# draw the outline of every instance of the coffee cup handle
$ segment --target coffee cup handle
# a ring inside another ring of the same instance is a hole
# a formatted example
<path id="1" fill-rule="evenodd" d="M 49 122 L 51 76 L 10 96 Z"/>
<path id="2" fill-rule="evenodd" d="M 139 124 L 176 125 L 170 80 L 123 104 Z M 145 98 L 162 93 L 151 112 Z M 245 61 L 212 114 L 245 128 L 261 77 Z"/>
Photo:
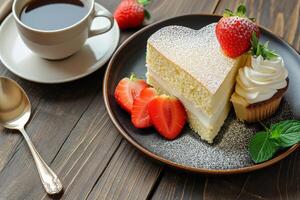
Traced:
<path id="1" fill-rule="evenodd" d="M 108 19 L 110 23 L 111 24 L 107 26 L 102 28 L 93 29 L 93 31 L 91 28 L 91 24 L 93 23 L 91 23 L 89 28 L 88 37 L 91 37 L 102 34 L 109 31 L 113 27 L 114 23 L 114 18 L 113 16 L 109 11 L 105 10 L 97 10 L 99 11 L 95 11 L 93 19 L 97 18 L 98 17 L 103 17 Z"/>

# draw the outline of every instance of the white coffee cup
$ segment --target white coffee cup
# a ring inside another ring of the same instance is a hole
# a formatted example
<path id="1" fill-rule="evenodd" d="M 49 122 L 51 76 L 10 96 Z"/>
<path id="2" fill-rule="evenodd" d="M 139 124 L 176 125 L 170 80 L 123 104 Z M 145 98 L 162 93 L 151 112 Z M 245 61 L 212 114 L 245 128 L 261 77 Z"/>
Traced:
<path id="1" fill-rule="evenodd" d="M 84 44 L 87 38 L 102 34 L 108 31 L 113 27 L 114 21 L 112 14 L 105 10 L 95 10 L 95 4 L 94 0 L 85 0 L 89 9 L 88 13 L 81 20 L 74 24 L 68 27 L 62 29 L 47 31 L 49 30 L 39 30 L 28 26 L 22 22 L 19 18 L 21 12 L 25 5 L 27 5 L 31 0 L 14 0 L 12 10 L 15 21 L 20 35 L 22 39 L 28 48 L 38 55 L 43 58 L 54 60 L 62 59 L 70 56 L 77 52 Z M 101 28 L 92 30 L 91 27 L 92 21 L 97 17 L 103 17 L 107 18 L 110 22 L 108 26 Z"/>

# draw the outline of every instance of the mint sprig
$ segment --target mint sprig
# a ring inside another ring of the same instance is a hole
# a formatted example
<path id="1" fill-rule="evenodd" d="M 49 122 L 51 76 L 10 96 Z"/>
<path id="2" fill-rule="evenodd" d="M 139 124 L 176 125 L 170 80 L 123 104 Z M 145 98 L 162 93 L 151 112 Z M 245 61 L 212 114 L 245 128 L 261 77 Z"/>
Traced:
<path id="1" fill-rule="evenodd" d="M 283 148 L 289 147 L 300 142 L 300 121 L 296 120 L 286 120 L 272 125 L 269 129 L 265 127 L 265 131 L 261 131 L 257 133 L 250 139 L 249 150 L 252 159 L 255 163 L 259 163 L 263 162 L 272 158 L 277 151 Z"/>
<path id="2" fill-rule="evenodd" d="M 278 57 L 278 53 L 277 55 L 273 50 L 269 49 L 268 44 L 269 43 L 268 41 L 265 43 L 264 44 L 260 43 L 257 37 L 255 32 L 253 32 L 252 35 L 251 42 L 251 46 L 252 46 L 250 51 L 253 56 L 255 57 L 262 56 L 264 60 L 265 59 L 270 60 L 274 58 Z"/>

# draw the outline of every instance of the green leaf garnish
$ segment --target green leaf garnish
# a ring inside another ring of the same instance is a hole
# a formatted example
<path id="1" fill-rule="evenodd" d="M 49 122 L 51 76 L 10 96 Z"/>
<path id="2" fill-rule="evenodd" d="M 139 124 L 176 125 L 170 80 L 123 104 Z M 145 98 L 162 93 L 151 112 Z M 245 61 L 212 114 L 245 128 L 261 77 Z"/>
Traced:
<path id="1" fill-rule="evenodd" d="M 279 149 L 289 147 L 300 142 L 300 121 L 296 120 L 286 120 L 275 124 L 271 125 L 270 129 L 269 129 L 263 125 L 266 131 L 262 131 L 257 133 L 250 139 L 249 149 L 252 160 L 256 163 L 260 163 L 265 161 L 271 159 L 273 156 Z"/>
<path id="2" fill-rule="evenodd" d="M 268 41 L 265 43 L 264 44 L 260 43 L 259 42 L 255 32 L 253 32 L 252 35 L 251 42 L 251 46 L 252 46 L 250 51 L 253 56 L 256 57 L 261 56 L 264 58 L 262 59 L 270 60 L 274 58 L 278 57 L 278 53 L 277 55 L 272 49 L 271 51 L 268 47 Z"/>
<path id="3" fill-rule="evenodd" d="M 251 138 L 250 143 L 249 149 L 252 160 L 256 163 L 259 163 L 269 159 L 273 157 L 277 150 L 277 146 L 273 143 L 271 141 L 269 137 L 269 133 L 267 132 L 261 131 L 263 132 L 258 132 L 255 136 Z"/>
<path id="4" fill-rule="evenodd" d="M 270 138 L 276 141 L 277 145 L 284 148 L 284 147 L 288 147 L 293 145 L 299 142 L 300 140 L 300 122 L 296 120 L 287 120 L 282 122 L 271 126 L 271 134 Z"/>

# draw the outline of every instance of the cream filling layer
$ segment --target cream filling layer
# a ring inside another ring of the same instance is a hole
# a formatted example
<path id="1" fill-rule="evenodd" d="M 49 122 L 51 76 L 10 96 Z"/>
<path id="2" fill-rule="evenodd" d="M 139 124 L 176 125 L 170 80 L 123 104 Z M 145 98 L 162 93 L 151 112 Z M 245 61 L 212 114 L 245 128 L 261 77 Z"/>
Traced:
<path id="1" fill-rule="evenodd" d="M 199 107 L 196 107 L 194 103 L 183 96 L 177 91 L 168 83 L 162 79 L 152 70 L 148 67 L 147 68 L 148 74 L 160 85 L 162 89 L 169 93 L 171 95 L 176 97 L 182 102 L 186 109 L 193 113 L 202 123 L 206 128 L 208 128 L 213 127 L 228 105 L 229 104 L 225 102 L 227 101 L 220 101 L 220 103 L 217 107 L 216 112 L 211 116 L 206 115 Z"/>

